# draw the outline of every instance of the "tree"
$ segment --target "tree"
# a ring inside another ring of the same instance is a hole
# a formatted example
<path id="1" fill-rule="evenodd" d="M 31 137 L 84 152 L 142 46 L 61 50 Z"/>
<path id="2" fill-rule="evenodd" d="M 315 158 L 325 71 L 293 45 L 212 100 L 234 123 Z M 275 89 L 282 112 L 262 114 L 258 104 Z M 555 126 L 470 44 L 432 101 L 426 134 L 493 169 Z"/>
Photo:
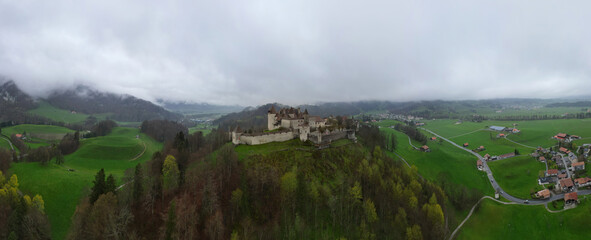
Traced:
<path id="1" fill-rule="evenodd" d="M 97 173 L 95 176 L 94 185 L 93 185 L 91 194 L 89 199 L 92 205 L 97 199 L 98 199 L 101 194 L 105 193 L 106 188 L 105 177 L 104 169 L 102 167 Z"/>
<path id="2" fill-rule="evenodd" d="M 58 165 L 64 164 L 65 160 L 62 153 L 60 152 L 62 151 L 58 151 L 56 154 L 55 159 L 55 163 Z"/>
<path id="3" fill-rule="evenodd" d="M 133 192 L 132 194 L 134 203 L 138 203 L 140 200 L 142 196 L 143 192 L 143 173 L 142 169 L 141 164 L 138 163 L 135 169 L 133 181 L 134 181 L 133 186 Z"/>
<path id="4" fill-rule="evenodd" d="M 115 194 L 116 186 L 115 179 L 112 174 L 109 174 L 109 175 L 106 180 L 105 187 L 105 193 L 110 192 L 111 192 Z"/>
<path id="5" fill-rule="evenodd" d="M 174 199 L 170 204 L 168 212 L 168 214 L 166 222 L 165 238 L 166 240 L 175 239 L 175 235 L 176 217 L 176 212 L 175 214 L 176 209 L 176 205 Z"/>
<path id="6" fill-rule="evenodd" d="M 391 142 L 390 151 L 394 151 L 396 149 L 397 143 L 396 135 L 395 134 L 391 134 L 390 141 L 391 139 Z"/>
<path id="7" fill-rule="evenodd" d="M 520 153 L 518 149 L 515 149 L 514 152 L 515 155 L 520 155 Z"/>
<path id="8" fill-rule="evenodd" d="M 163 186 L 165 190 L 173 190 L 177 188 L 180 174 L 176 160 L 174 156 L 170 155 L 168 155 L 165 159 L 162 170 L 163 174 Z"/>
<path id="9" fill-rule="evenodd" d="M 38 194 L 34 196 L 31 202 L 32 207 L 33 207 L 38 210 L 42 213 L 44 212 L 44 201 L 41 195 Z"/>
<path id="10" fill-rule="evenodd" d="M 406 233 L 406 239 L 409 240 L 421 240 L 423 239 L 421 230 L 420 226 L 419 226 L 415 224 L 411 227 L 408 227 Z"/>

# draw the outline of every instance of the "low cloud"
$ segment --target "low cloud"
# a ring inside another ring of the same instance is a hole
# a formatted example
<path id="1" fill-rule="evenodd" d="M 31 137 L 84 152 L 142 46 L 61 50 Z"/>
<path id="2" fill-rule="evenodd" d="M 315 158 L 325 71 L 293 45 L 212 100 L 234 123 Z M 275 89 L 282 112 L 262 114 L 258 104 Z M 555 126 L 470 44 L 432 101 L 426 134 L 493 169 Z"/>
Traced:
<path id="1" fill-rule="evenodd" d="M 588 29 L 590 2 L 577 1 L 566 4 L 553 1 L 520 2 L 516 1 L 497 1 L 486 3 L 467 1 L 438 2 L 410 1 L 349 2 L 335 1 L 176 1 L 170 2 L 148 1 L 125 1 L 75 2 L 58 0 L 48 2 L 26 1 L 0 1 L 0 74 L 12 78 L 27 92 L 41 96 L 54 89 L 67 88 L 77 84 L 90 85 L 100 90 L 129 94 L 149 100 L 161 99 L 230 104 L 255 105 L 273 102 L 296 104 L 333 101 L 384 100 L 477 99 L 508 97 L 525 97 L 548 98 L 586 94 L 591 86 L 591 33 Z"/>

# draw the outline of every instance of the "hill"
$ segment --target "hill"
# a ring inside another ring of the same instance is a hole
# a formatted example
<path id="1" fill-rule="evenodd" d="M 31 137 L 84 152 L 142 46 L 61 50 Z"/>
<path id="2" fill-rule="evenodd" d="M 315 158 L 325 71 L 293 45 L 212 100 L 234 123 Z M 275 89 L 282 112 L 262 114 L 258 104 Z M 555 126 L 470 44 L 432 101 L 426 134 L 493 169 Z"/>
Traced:
<path id="1" fill-rule="evenodd" d="M 14 81 L 10 80 L 0 84 L 0 127 L 13 124 L 11 122 L 19 123 L 23 123 L 27 122 L 32 123 L 40 123 L 49 121 L 48 119 L 27 113 L 27 111 L 36 108 L 37 105 L 32 97 L 25 93 L 16 85 Z"/>
<path id="2" fill-rule="evenodd" d="M 78 86 L 73 89 L 62 91 L 56 91 L 49 95 L 46 101 L 56 107 L 67 110 L 74 111 L 86 114 L 99 114 L 112 113 L 111 118 L 118 121 L 127 122 L 140 122 L 145 120 L 158 119 L 178 120 L 182 117 L 180 114 L 172 113 L 162 107 L 145 100 L 128 95 L 121 95 L 110 93 L 100 92 L 85 86 Z"/>

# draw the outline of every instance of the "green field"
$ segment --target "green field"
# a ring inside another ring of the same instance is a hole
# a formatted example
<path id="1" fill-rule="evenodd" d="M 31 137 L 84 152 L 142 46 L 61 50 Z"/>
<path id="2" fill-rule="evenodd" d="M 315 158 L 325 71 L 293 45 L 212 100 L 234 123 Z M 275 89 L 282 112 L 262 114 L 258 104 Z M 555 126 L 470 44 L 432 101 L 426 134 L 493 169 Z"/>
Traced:
<path id="1" fill-rule="evenodd" d="M 122 177 L 126 169 L 134 167 L 137 163 L 144 162 L 151 158 L 152 154 L 162 148 L 162 144 L 157 142 L 145 135 L 140 133 L 137 128 L 114 128 L 112 133 L 106 136 L 87 139 L 81 141 L 81 146 L 76 152 L 65 157 L 66 161 L 62 167 L 52 163 L 47 166 L 43 166 L 38 163 L 16 163 L 12 165 L 11 172 L 18 175 L 21 189 L 27 193 L 34 193 L 41 194 L 45 201 L 45 208 L 52 227 L 52 238 L 57 239 L 64 239 L 70 225 L 71 217 L 80 198 L 87 194 L 96 173 L 100 168 L 104 168 L 107 175 L 112 173 L 118 180 Z M 145 152 L 137 160 L 131 160 L 144 151 L 145 144 Z M 140 135 L 140 139 L 136 139 L 136 135 Z M 75 171 L 70 171 L 66 169 L 74 169 Z"/>
<path id="2" fill-rule="evenodd" d="M 58 143 L 66 133 L 73 133 L 74 131 L 70 129 L 64 127 L 47 125 L 41 125 L 24 124 L 3 128 L 1 133 L 9 137 L 13 134 L 21 134 L 26 132 L 28 137 L 24 142 L 31 148 L 37 148 L 41 146 L 48 146 L 52 143 Z M 7 144 L 4 140 L 1 140 Z M 1 147 L 5 145 L 0 145 Z"/>
<path id="3" fill-rule="evenodd" d="M 515 134 L 509 134 L 508 138 L 516 142 L 533 147 L 541 146 L 548 147 L 556 144 L 558 142 L 552 139 L 553 136 L 560 132 L 576 135 L 589 139 L 579 140 L 582 141 L 591 142 L 591 119 L 560 119 L 556 120 L 517 121 L 484 121 L 480 123 L 470 122 L 465 122 L 456 125 L 454 120 L 432 120 L 426 121 L 426 128 L 431 130 L 455 142 L 462 142 L 459 140 L 465 140 L 467 136 L 474 135 L 471 133 L 475 131 L 475 134 L 481 134 L 480 132 L 490 132 L 488 131 L 478 131 L 476 130 L 485 130 L 486 127 L 494 125 L 499 126 L 512 127 L 512 124 L 516 123 L 518 128 L 522 132 Z M 486 137 L 490 138 L 486 133 Z"/>
<path id="4" fill-rule="evenodd" d="M 503 205 L 487 199 L 482 202 L 480 206 L 459 232 L 456 239 L 547 239 L 591 239 L 591 231 L 589 231 L 589 214 L 591 211 L 591 198 L 579 197 L 581 203 L 577 208 L 558 213 L 551 213 L 547 211 L 543 205 L 534 206 L 514 205 Z"/>
<path id="5" fill-rule="evenodd" d="M 539 190 L 543 189 L 537 182 L 539 170 L 545 170 L 545 164 L 538 161 L 531 156 L 523 155 L 506 159 L 489 162 L 488 164 L 498 184 L 509 194 L 519 198 L 526 199 L 530 199 L 530 189 Z"/>
<path id="6" fill-rule="evenodd" d="M 81 113 L 71 113 L 71 111 L 57 108 L 48 103 L 44 101 L 40 101 L 38 107 L 27 112 L 48 118 L 55 121 L 67 123 L 76 123 L 85 121 L 90 115 L 85 114 Z M 113 114 L 109 113 L 106 113 L 104 114 L 94 114 L 93 116 L 97 118 L 97 120 L 103 120 L 107 117 Z"/>
<path id="7" fill-rule="evenodd" d="M 491 195 L 494 191 L 488 181 L 485 173 L 476 169 L 476 157 L 446 142 L 432 141 L 428 141 L 428 145 L 432 151 L 427 153 L 416 150 L 409 145 L 408 138 L 405 134 L 386 127 L 397 123 L 393 121 L 382 121 L 379 125 L 383 126 L 381 129 L 386 135 L 395 134 L 398 144 L 395 152 L 407 160 L 409 164 L 417 166 L 420 174 L 427 179 L 435 181 L 439 174 L 444 174 L 448 177 L 450 181 L 458 184 L 465 185 L 466 187 L 479 189 L 484 195 Z M 412 141 L 413 145 L 417 146 L 422 146 L 419 142 Z M 398 158 L 393 155 L 394 158 Z"/>

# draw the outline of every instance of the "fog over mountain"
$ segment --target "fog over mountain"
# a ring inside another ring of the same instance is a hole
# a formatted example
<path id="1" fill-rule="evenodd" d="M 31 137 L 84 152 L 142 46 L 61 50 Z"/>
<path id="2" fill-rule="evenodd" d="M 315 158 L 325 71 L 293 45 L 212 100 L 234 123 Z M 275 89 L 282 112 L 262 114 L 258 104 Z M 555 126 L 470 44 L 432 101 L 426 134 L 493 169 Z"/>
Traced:
<path id="1" fill-rule="evenodd" d="M 25 1 L 0 1 L 0 74 L 14 80 L 25 92 L 38 96 L 47 96 L 51 90 L 84 84 L 102 91 L 133 95 L 153 102 L 157 99 L 217 104 L 258 105 L 270 102 L 280 102 L 293 105 L 320 102 L 368 100 L 389 100 L 478 99 L 512 97 L 548 98 L 587 95 L 591 86 L 591 33 L 589 29 L 591 1 L 572 1 L 567 4 L 556 1 L 504 1 L 480 2 L 464 0 L 446 1 L 271 1 L 99 1 L 95 2 L 69 1 Z"/>

